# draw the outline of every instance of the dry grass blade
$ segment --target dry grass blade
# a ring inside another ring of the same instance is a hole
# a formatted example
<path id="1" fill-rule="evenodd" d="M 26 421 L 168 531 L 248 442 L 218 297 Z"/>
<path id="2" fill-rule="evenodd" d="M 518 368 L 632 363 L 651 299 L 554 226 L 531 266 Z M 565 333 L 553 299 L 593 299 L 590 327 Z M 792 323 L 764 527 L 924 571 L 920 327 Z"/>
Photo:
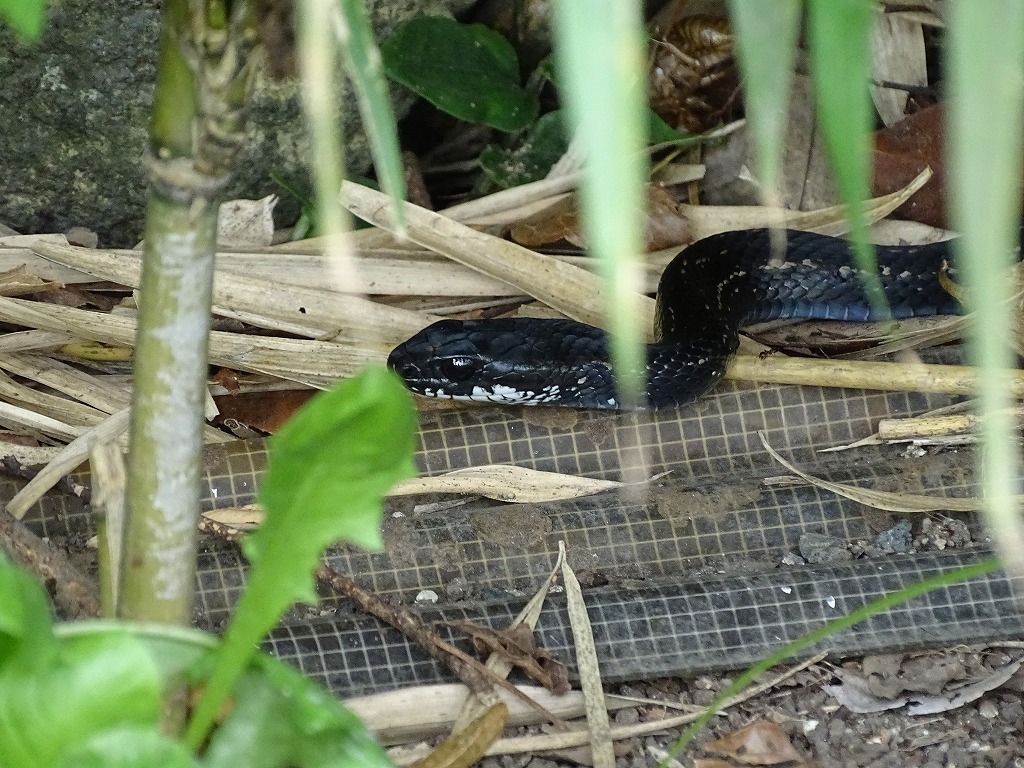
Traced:
<path id="1" fill-rule="evenodd" d="M 61 478 L 88 459 L 91 450 L 97 445 L 115 440 L 123 434 L 128 426 L 130 409 L 127 408 L 114 414 L 98 425 L 79 436 L 57 453 L 44 469 L 29 481 L 8 503 L 7 508 L 11 515 L 20 520 L 34 503 L 47 491 L 57 484 Z"/>
<path id="2" fill-rule="evenodd" d="M 498 238 L 472 229 L 433 212 L 407 203 L 404 210 L 409 229 L 408 235 L 412 241 L 514 286 L 524 293 L 532 296 L 576 320 L 599 327 L 605 327 L 605 310 L 609 295 L 603 280 L 587 271 Z M 342 202 L 353 213 L 384 229 L 393 229 L 397 226 L 388 198 L 380 193 L 347 180 L 342 187 Z M 654 301 L 644 296 L 641 306 L 642 328 L 654 328 Z"/>
<path id="3" fill-rule="evenodd" d="M 939 511 L 972 512 L 981 510 L 984 506 L 983 500 L 972 498 L 958 498 L 938 497 L 916 494 L 886 492 L 823 480 L 800 470 L 780 456 L 768 443 L 764 433 L 759 430 L 758 434 L 765 449 L 773 458 L 804 481 L 816 487 L 828 490 L 841 496 L 877 509 L 900 513 L 935 512 Z"/>
<path id="4" fill-rule="evenodd" d="M 558 558 L 550 574 L 527 604 L 520 612 L 511 624 L 512 628 L 522 623 L 535 629 L 544 602 L 557 573 L 561 568 L 564 562 L 564 551 L 560 551 Z M 480 715 L 486 705 L 478 697 L 472 696 L 467 698 L 458 717 L 454 726 L 456 730 L 467 724 Z M 506 679 L 513 667 L 509 660 L 500 654 L 492 652 L 484 664 L 494 675 Z M 530 710 L 536 712 L 538 708 L 534 707 Z M 541 699 L 533 699 L 539 703 Z"/>
<path id="5" fill-rule="evenodd" d="M 39 414 L 31 410 L 0 401 L 0 423 L 8 427 L 13 426 L 26 429 L 33 433 L 40 433 L 64 440 L 73 440 L 84 432 L 84 428 L 72 426 L 56 419 Z"/>
<path id="6" fill-rule="evenodd" d="M 680 208 L 690 220 L 695 240 L 722 232 L 769 226 L 779 226 L 840 236 L 848 230 L 845 206 L 840 205 L 814 211 L 800 212 L 786 209 L 755 206 L 693 206 L 681 205 Z M 901 205 L 926 183 L 932 174 L 930 169 L 925 169 L 904 188 L 894 193 L 865 201 L 865 214 L 869 222 L 883 218 Z"/>
<path id="7" fill-rule="evenodd" d="M 210 333 L 210 362 L 249 372 L 264 373 L 317 388 L 326 388 L 342 377 L 352 375 L 368 361 L 385 361 L 388 350 L 382 346 L 337 344 L 311 340 L 246 335 L 215 331 Z M 131 346 L 135 338 L 135 320 L 124 317 L 36 302 L 0 297 L 0 319 L 14 324 L 60 332 L 66 332 L 108 344 Z"/>
<path id="8" fill-rule="evenodd" d="M 586 478 L 558 473 L 540 471 L 512 465 L 486 465 L 453 471 L 440 476 L 424 477 L 400 482 L 392 488 L 389 495 L 400 496 L 427 493 L 441 493 L 474 494 L 505 502 L 534 503 L 574 498 L 591 495 L 622 486 L 619 482 Z"/>
<path id="9" fill-rule="evenodd" d="M 581 587 L 570 566 L 564 561 L 565 544 L 559 541 L 559 558 L 563 560 L 561 572 L 566 592 L 567 608 L 571 626 L 581 687 L 584 695 L 592 759 L 595 768 L 615 768 L 615 758 L 610 723 L 604 701 L 603 687 L 595 642 Z"/>
<path id="10" fill-rule="evenodd" d="M 213 292 L 214 313 L 240 317 L 259 326 L 285 330 L 317 339 L 328 334 L 342 340 L 376 340 L 393 345 L 411 336 L 431 321 L 428 316 L 376 303 L 358 296 L 297 286 L 282 287 L 279 283 L 229 272 L 219 271 L 215 274 Z M 41 256 L 89 273 L 103 279 L 137 288 L 141 279 L 141 258 L 122 251 L 105 251 L 39 243 L 33 249 Z"/>
<path id="11" fill-rule="evenodd" d="M 91 427 L 100 423 L 108 414 L 86 405 L 55 395 L 33 389 L 19 383 L 0 372 L 0 398 L 9 403 L 29 408 L 62 422 L 78 427 Z"/>
<path id="12" fill-rule="evenodd" d="M 588 743 L 589 734 L 584 730 L 565 733 L 502 739 L 496 742 L 488 752 L 489 755 L 550 751 L 582 746 Z M 615 740 L 635 738 L 686 725 L 693 722 L 703 715 L 701 711 L 628 726 L 617 726 L 611 729 L 611 737 Z M 722 703 L 721 711 L 730 708 L 772 688 L 801 671 L 823 660 L 828 654 L 823 652 L 747 689 Z"/>

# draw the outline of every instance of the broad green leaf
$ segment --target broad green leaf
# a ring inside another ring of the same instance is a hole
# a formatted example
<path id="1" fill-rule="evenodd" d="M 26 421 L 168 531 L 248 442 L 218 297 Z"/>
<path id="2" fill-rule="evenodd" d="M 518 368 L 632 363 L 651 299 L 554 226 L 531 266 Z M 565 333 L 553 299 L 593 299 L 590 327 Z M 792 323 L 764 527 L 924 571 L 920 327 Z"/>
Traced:
<path id="1" fill-rule="evenodd" d="M 42 34 L 45 18 L 46 0 L 0 0 L 0 20 L 6 22 L 23 41 L 34 41 Z"/>
<path id="2" fill-rule="evenodd" d="M 637 303 L 639 288 L 638 258 L 642 250 L 641 222 L 644 206 L 643 186 L 647 175 L 647 158 L 643 150 L 646 129 L 644 83 L 645 39 L 639 4 L 617 0 L 563 0 L 553 5 L 556 37 L 555 56 L 561 93 L 584 158 L 584 178 L 580 192 L 584 225 L 591 252 L 599 258 L 610 290 L 611 350 L 621 402 L 626 406 L 639 401 L 643 393 L 643 339 L 651 329 L 639 327 Z"/>
<path id="3" fill-rule="evenodd" d="M 729 0 L 730 16 L 735 35 L 737 55 L 743 76 L 745 109 L 757 151 L 758 177 L 769 196 L 775 196 L 788 115 L 789 95 L 796 48 L 796 38 L 800 24 L 802 3 L 798 0 Z"/>
<path id="4" fill-rule="evenodd" d="M 964 235 L 956 242 L 958 260 L 966 276 L 968 303 L 975 321 L 968 346 L 972 363 L 981 367 L 979 402 L 984 450 L 979 452 L 987 516 L 998 550 L 1015 576 L 1024 573 L 1024 539 L 1019 508 L 1014 499 L 1019 490 L 1021 459 L 1014 420 L 996 416 L 1014 404 L 1003 372 L 1016 366 L 1016 356 L 1007 341 L 1013 337 L 1014 318 L 1011 294 L 1015 289 L 1008 271 L 1013 250 L 1019 243 L 1022 112 L 1024 97 L 1020 62 L 1024 59 L 1024 4 L 974 0 L 968 3 L 950 3 L 946 69 L 951 101 L 946 105 L 948 173 L 953 184 L 950 206 L 954 224 Z"/>
<path id="5" fill-rule="evenodd" d="M 858 266 L 865 272 L 865 289 L 875 312 L 884 317 L 888 311 L 877 274 L 873 250 L 867 241 L 867 224 L 863 209 L 864 202 L 870 195 L 871 159 L 870 133 L 873 123 L 873 108 L 868 87 L 871 60 L 870 32 L 875 3 L 871 0 L 808 0 L 812 74 L 817 104 L 818 122 L 823 133 L 840 194 L 847 208 L 852 242 Z"/>
<path id="6" fill-rule="evenodd" d="M 563 123 L 563 117 L 561 111 L 553 111 L 540 117 L 515 149 L 508 149 L 492 146 L 485 148 L 481 153 L 479 161 L 484 172 L 498 187 L 504 189 L 543 179 L 565 152 L 568 146 Z"/>
<path id="7" fill-rule="evenodd" d="M 216 658 L 216 666 L 189 727 L 188 738 L 193 747 L 200 744 L 221 701 L 225 699 L 258 643 L 290 605 L 298 601 L 316 603 L 313 575 L 324 549 L 341 539 L 372 550 L 380 547 L 381 498 L 397 481 L 416 474 L 412 459 L 416 421 L 414 405 L 396 374 L 375 365 L 308 402 L 270 442 L 270 465 L 258 497 L 267 514 L 262 527 L 247 540 L 244 548 L 252 566 L 248 583 Z"/>
<path id="8" fill-rule="evenodd" d="M 178 742 L 169 740 L 160 734 L 156 727 L 147 729 L 126 727 L 104 731 L 93 736 L 59 761 L 58 768 L 155 768 L 198 768 L 200 764 L 194 758 L 190 751 Z"/>
<path id="9" fill-rule="evenodd" d="M 538 109 L 536 97 L 521 86 L 517 56 L 508 41 L 498 33 L 480 24 L 464 25 L 445 17 L 419 17 L 401 24 L 381 47 L 385 70 L 388 75 L 444 111 L 464 121 L 485 124 L 506 132 L 520 131 L 535 119 Z"/>
<path id="10" fill-rule="evenodd" d="M 388 768 L 391 763 L 368 729 L 334 697 L 291 668 L 271 657 L 259 655 L 255 666 L 240 679 L 235 694 L 235 703 L 229 718 L 214 731 L 203 762 L 207 768 L 273 768 L 277 766 L 336 766 L 342 768 Z"/>
<path id="11" fill-rule="evenodd" d="M 56 643 L 53 633 L 50 605 L 43 589 L 29 574 L 13 564 L 0 551 L 0 675 L 13 672 L 25 673 L 33 669 L 44 668 L 49 664 L 56 649 Z"/>
<path id="12" fill-rule="evenodd" d="M 125 632 L 100 636 L 84 636 L 61 641 L 58 654 L 47 668 L 26 670 L 0 668 L 0 765 L 48 768 L 64 753 L 93 735 L 113 727 L 130 726 L 155 727 L 161 708 L 161 680 L 156 666 L 143 644 Z"/>
<path id="13" fill-rule="evenodd" d="M 342 49 L 348 73 L 353 82 L 365 130 L 370 142 L 378 178 L 385 192 L 391 197 L 400 230 L 404 229 L 404 208 L 401 204 L 406 198 L 405 178 L 400 155 L 396 123 L 384 77 L 381 71 L 381 57 L 375 41 L 364 0 L 340 0 L 340 15 L 346 34 L 342 36 Z"/>

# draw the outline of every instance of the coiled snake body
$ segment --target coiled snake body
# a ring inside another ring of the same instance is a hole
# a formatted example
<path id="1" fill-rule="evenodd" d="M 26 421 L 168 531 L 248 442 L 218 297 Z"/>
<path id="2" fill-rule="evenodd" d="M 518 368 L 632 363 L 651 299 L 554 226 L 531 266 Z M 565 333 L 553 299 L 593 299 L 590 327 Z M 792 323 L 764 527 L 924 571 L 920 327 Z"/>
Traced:
<path id="1" fill-rule="evenodd" d="M 800 231 L 785 231 L 785 250 L 780 259 L 771 259 L 770 232 L 764 229 L 729 232 L 709 237 L 685 248 L 666 268 L 659 284 L 657 308 L 658 342 L 647 347 L 647 405 L 653 409 L 686 405 L 704 395 L 721 377 L 739 342 L 739 328 L 746 324 L 789 318 L 865 321 L 883 319 L 873 313 L 847 241 Z M 519 318 L 472 321 L 443 320 L 430 326 L 396 348 L 387 360 L 412 391 L 426 396 L 510 403 L 561 405 L 580 408 L 614 409 L 618 406 L 605 331 L 575 321 Z M 959 313 L 959 303 L 940 285 L 939 274 L 950 253 L 948 242 L 919 246 L 877 246 L 878 275 L 893 319 Z"/>

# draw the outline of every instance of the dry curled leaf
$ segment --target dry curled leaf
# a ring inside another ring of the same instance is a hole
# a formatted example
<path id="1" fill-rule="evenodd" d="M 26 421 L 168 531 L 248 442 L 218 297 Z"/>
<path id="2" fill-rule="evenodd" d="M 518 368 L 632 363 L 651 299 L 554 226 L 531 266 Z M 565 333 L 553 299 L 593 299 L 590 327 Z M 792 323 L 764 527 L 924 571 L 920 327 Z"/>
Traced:
<path id="1" fill-rule="evenodd" d="M 739 76 L 734 57 L 734 42 L 727 18 L 698 14 L 682 17 L 683 4 L 674 3 L 657 15 L 651 24 L 651 52 L 649 57 L 648 84 L 650 107 L 670 126 L 683 133 L 701 133 L 719 124 L 730 122 L 740 116 L 742 102 L 739 84 Z"/>
<path id="2" fill-rule="evenodd" d="M 567 198 L 537 215 L 511 226 L 510 235 L 515 242 L 530 247 L 538 247 L 564 241 L 585 249 L 587 244 L 581 226 L 574 198 Z M 674 196 L 663 185 L 649 184 L 646 189 L 645 250 L 649 252 L 689 244 L 693 239 L 688 220 L 681 210 Z"/>
<path id="3" fill-rule="evenodd" d="M 470 723 L 468 727 L 458 733 L 454 733 L 427 756 L 415 764 L 415 768 L 469 768 L 485 755 L 488 749 L 501 735 L 508 718 L 507 706 L 499 701 Z"/>
<path id="4" fill-rule="evenodd" d="M 458 470 L 439 476 L 417 478 L 399 483 L 391 490 L 390 495 L 399 496 L 429 493 L 454 493 L 479 495 L 505 502 L 536 503 L 582 497 L 620 487 L 622 483 L 542 471 L 511 465 L 486 465 Z"/>
<path id="5" fill-rule="evenodd" d="M 497 653 L 511 664 L 519 668 L 529 677 L 556 695 L 567 693 L 570 689 L 567 670 L 564 664 L 548 651 L 537 645 L 531 628 L 523 623 L 506 630 L 497 630 L 461 621 L 450 624 L 470 638 L 478 653 Z"/>
<path id="6" fill-rule="evenodd" d="M 788 734 L 777 724 L 761 720 L 752 723 L 730 734 L 711 742 L 704 747 L 710 753 L 724 755 L 744 765 L 774 765 L 796 763 L 802 766 L 806 764 L 790 742 Z"/>

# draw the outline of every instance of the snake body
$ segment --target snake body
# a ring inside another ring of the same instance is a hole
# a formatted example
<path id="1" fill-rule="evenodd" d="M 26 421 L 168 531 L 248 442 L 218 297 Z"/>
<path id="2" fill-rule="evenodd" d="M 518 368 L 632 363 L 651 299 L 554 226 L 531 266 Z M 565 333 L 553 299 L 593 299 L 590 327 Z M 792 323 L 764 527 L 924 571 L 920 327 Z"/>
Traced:
<path id="1" fill-rule="evenodd" d="M 769 229 L 726 232 L 700 240 L 682 250 L 665 269 L 657 290 L 657 342 L 647 347 L 647 405 L 656 409 L 690 404 L 715 386 L 739 344 L 739 329 L 746 324 L 789 318 L 865 321 L 887 319 L 873 311 L 849 244 L 841 239 L 799 231 L 785 231 L 785 250 L 773 260 Z M 387 362 L 416 394 L 434 397 L 536 405 L 542 404 L 601 409 L 619 408 L 605 331 L 571 320 L 514 318 L 470 321 L 445 320 L 433 324 L 393 350 Z M 876 246 L 878 274 L 892 319 L 960 313 L 959 303 L 942 287 L 939 277 L 944 263 L 951 258 L 949 242 L 917 246 Z"/>

